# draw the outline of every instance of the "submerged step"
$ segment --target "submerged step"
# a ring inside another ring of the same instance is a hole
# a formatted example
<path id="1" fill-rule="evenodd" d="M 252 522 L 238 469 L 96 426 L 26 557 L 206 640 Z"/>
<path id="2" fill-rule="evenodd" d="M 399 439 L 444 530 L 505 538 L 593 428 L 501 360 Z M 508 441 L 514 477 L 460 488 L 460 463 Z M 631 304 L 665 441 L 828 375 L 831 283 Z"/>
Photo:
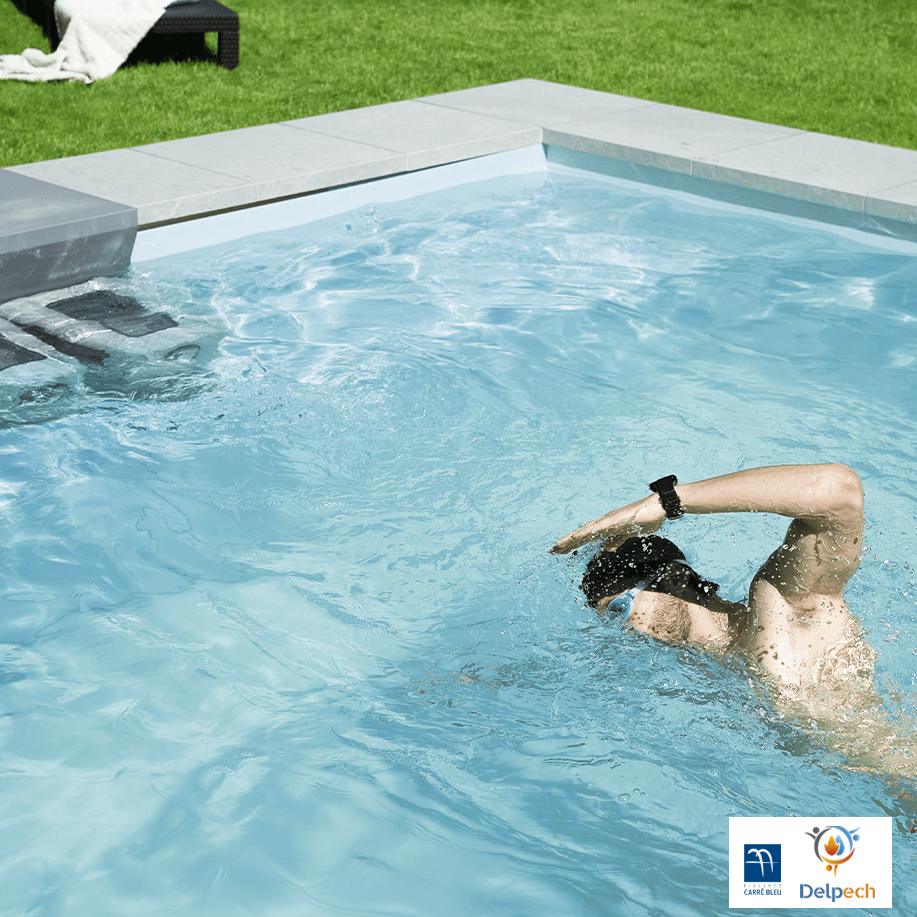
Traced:
<path id="1" fill-rule="evenodd" d="M 158 307 L 141 304 L 135 297 L 109 289 L 79 287 L 71 290 L 42 293 L 0 304 L 0 318 L 62 354 L 90 366 L 108 366 L 127 361 L 135 363 L 168 362 L 179 358 L 187 362 L 197 355 L 208 359 L 214 350 L 211 344 L 214 330 L 222 335 L 222 328 L 214 329 L 213 324 L 194 316 L 184 316 L 179 319 Z M 74 294 L 61 297 L 62 291 Z"/>
<path id="2" fill-rule="evenodd" d="M 95 281 L 62 290 L 48 291 L 0 303 L 0 414 L 0 422 L 25 422 L 31 406 L 66 397 L 68 393 L 88 394 L 93 392 L 114 397 L 168 399 L 191 397 L 210 376 L 209 365 L 227 328 L 221 316 L 156 302 L 155 291 L 135 294 L 128 281 Z"/>
<path id="3" fill-rule="evenodd" d="M 46 419 L 52 406 L 67 401 L 72 405 L 85 389 L 82 367 L 64 357 L 53 348 L 4 319 L 0 319 L 0 425 Z"/>
<path id="4" fill-rule="evenodd" d="M 171 316 L 163 312 L 150 312 L 133 297 L 118 294 L 110 290 L 96 290 L 76 296 L 50 303 L 48 308 L 75 320 L 98 323 L 108 329 L 129 337 L 142 337 L 155 332 L 179 326 Z"/>
<path id="5" fill-rule="evenodd" d="M 0 371 L 7 368 L 25 363 L 46 359 L 44 355 L 35 352 L 17 344 L 7 338 L 0 335 Z"/>

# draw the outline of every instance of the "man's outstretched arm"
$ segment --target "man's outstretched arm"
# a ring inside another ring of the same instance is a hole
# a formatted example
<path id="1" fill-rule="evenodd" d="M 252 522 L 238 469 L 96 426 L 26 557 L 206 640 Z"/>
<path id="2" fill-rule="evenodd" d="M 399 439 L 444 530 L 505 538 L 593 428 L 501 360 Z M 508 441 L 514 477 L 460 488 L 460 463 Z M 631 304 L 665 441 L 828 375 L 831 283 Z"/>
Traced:
<path id="1" fill-rule="evenodd" d="M 745 470 L 696 482 L 676 485 L 675 490 L 686 513 L 698 514 L 754 512 L 774 513 L 793 519 L 785 541 L 762 570 L 780 574 L 781 583 L 775 583 L 781 591 L 833 593 L 840 590 L 855 570 L 861 547 L 863 522 L 863 492 L 859 477 L 846 465 L 826 464 L 819 465 L 772 466 Z M 642 499 L 615 510 L 560 539 L 550 550 L 560 555 L 591 541 L 605 539 L 610 550 L 630 536 L 650 534 L 661 526 L 666 518 L 659 496 L 652 493 Z"/>

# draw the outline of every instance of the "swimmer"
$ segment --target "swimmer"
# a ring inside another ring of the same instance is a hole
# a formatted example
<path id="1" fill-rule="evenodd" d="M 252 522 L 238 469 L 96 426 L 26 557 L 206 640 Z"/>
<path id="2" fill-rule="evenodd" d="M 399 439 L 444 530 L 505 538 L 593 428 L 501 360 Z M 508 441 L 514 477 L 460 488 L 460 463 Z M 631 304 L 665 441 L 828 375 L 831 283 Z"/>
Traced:
<path id="1" fill-rule="evenodd" d="M 615 611 L 627 611 L 627 625 L 664 642 L 694 646 L 716 653 L 739 652 L 756 660 L 773 702 L 829 750 L 844 753 L 849 767 L 897 779 L 917 777 L 917 729 L 913 723 L 887 719 L 874 679 L 875 653 L 845 601 L 845 587 L 859 565 L 864 527 L 863 490 L 858 474 L 843 464 L 760 467 L 683 485 L 673 475 L 651 483 L 651 494 L 585 525 L 556 542 L 551 553 L 564 554 L 592 541 L 605 542 L 588 564 L 581 583 L 589 605 L 605 616 Z M 674 543 L 654 534 L 667 519 L 676 520 L 685 514 L 742 513 L 775 513 L 792 519 L 783 542 L 767 559 L 751 580 L 747 602 L 730 602 L 718 596 L 719 586 L 695 573 Z M 911 814 L 913 832 L 917 832 L 917 819 Z"/>
<path id="2" fill-rule="evenodd" d="M 581 585 L 591 606 L 604 615 L 626 600 L 629 605 L 628 625 L 665 642 L 698 644 L 715 651 L 740 650 L 754 656 L 768 675 L 783 685 L 832 684 L 844 681 L 852 674 L 871 677 L 874 654 L 859 635 L 859 628 L 844 599 L 845 586 L 859 565 L 863 533 L 863 489 L 857 473 L 843 464 L 758 467 L 693 483 L 679 484 L 673 475 L 652 483 L 650 495 L 584 525 L 555 543 L 551 553 L 564 554 L 592 541 L 604 540 L 603 549 L 590 560 Z M 698 576 L 672 541 L 653 535 L 667 519 L 675 520 L 686 514 L 742 513 L 774 513 L 792 519 L 782 544 L 769 556 L 750 583 L 747 603 L 729 602 L 719 596 L 717 585 Z"/>

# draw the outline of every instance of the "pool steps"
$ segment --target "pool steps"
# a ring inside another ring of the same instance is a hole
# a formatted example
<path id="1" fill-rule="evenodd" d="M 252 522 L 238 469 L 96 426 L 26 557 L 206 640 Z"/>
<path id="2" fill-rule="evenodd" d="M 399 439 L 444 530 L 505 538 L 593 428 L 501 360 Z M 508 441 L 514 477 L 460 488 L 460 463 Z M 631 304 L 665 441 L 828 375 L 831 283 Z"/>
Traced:
<path id="1" fill-rule="evenodd" d="M 133 297 L 110 288 L 118 282 L 98 280 L 65 289 L 42 292 L 0 303 L 0 424 L 6 425 L 46 419 L 55 404 L 64 412 L 71 412 L 80 400 L 96 394 L 120 398 L 152 397 L 162 399 L 181 397 L 189 379 L 206 373 L 227 326 L 219 315 L 194 315 L 141 303 Z"/>

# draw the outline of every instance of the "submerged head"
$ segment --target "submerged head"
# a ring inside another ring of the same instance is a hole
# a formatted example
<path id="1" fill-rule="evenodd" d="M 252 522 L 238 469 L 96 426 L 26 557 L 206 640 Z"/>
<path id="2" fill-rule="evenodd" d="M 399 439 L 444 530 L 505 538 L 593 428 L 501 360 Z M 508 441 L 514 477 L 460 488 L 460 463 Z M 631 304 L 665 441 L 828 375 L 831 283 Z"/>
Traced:
<path id="1" fill-rule="evenodd" d="M 603 615 L 621 595 L 630 600 L 611 610 L 627 610 L 627 625 L 666 642 L 678 644 L 692 642 L 726 646 L 729 615 L 739 608 L 718 598 L 716 584 L 702 579 L 687 563 L 682 552 L 667 539 L 652 535 L 630 538 L 613 551 L 602 550 L 589 561 L 581 583 L 588 603 Z"/>
<path id="2" fill-rule="evenodd" d="M 672 541 L 655 535 L 629 538 L 614 551 L 600 550 L 588 563 L 581 582 L 581 587 L 590 606 L 603 611 L 614 598 L 634 589 L 680 597 L 690 594 L 694 598 L 715 595 L 718 585 L 702 579 L 687 563 L 684 554 Z"/>

